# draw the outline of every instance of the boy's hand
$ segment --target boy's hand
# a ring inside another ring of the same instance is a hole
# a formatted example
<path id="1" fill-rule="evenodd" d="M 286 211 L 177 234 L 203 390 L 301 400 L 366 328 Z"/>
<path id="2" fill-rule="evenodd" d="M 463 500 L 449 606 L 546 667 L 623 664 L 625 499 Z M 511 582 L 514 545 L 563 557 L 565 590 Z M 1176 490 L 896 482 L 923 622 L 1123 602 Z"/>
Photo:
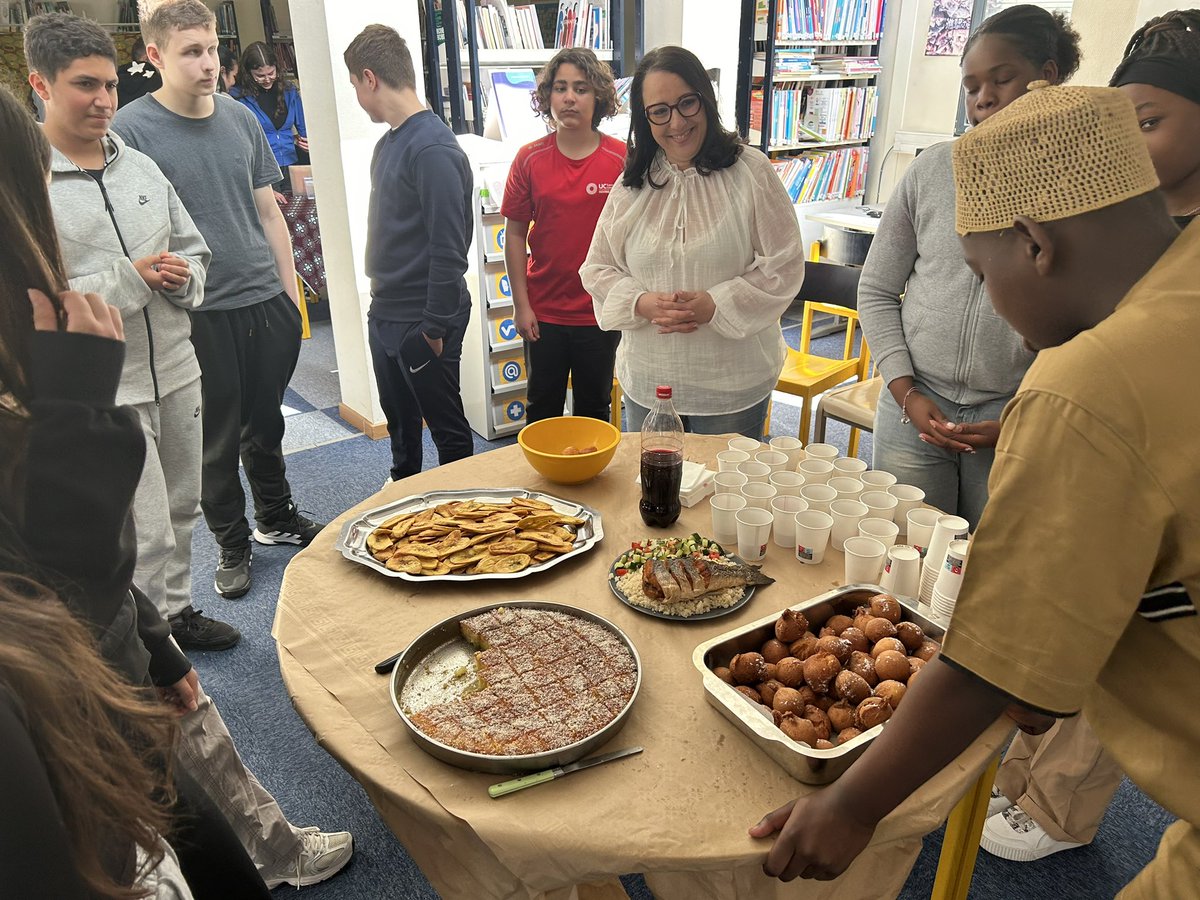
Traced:
<path id="1" fill-rule="evenodd" d="M 183 286 L 191 276 L 188 265 L 181 259 L 165 251 L 158 254 L 147 256 L 133 261 L 133 265 L 151 291 L 157 292 L 175 290 Z"/>
<path id="2" fill-rule="evenodd" d="M 763 866 L 765 874 L 786 882 L 798 877 L 830 881 L 842 874 L 870 841 L 875 828 L 856 822 L 832 803 L 833 791 L 827 788 L 800 798 L 771 812 L 749 830 L 750 837 L 763 838 L 779 832 Z"/>
<path id="3" fill-rule="evenodd" d="M 85 295 L 72 291 L 60 292 L 61 315 L 47 295 L 36 289 L 29 289 L 28 294 L 33 310 L 34 329 L 41 331 L 63 331 L 89 334 L 124 342 L 123 321 L 118 310 L 104 302 L 98 294 L 90 293 Z"/>
<path id="4" fill-rule="evenodd" d="M 175 710 L 178 716 L 182 716 L 197 709 L 197 698 L 199 684 L 197 674 L 193 667 L 180 681 L 168 687 L 158 689 L 159 697 Z"/>
<path id="5" fill-rule="evenodd" d="M 538 322 L 535 314 L 529 306 L 519 307 L 516 311 L 514 321 L 520 335 L 525 341 L 534 342 L 540 339 L 540 332 Z"/>
<path id="6" fill-rule="evenodd" d="M 444 346 L 444 342 L 442 338 L 431 338 L 422 331 L 422 336 L 432 350 L 435 356 L 440 358 L 442 354 Z"/>

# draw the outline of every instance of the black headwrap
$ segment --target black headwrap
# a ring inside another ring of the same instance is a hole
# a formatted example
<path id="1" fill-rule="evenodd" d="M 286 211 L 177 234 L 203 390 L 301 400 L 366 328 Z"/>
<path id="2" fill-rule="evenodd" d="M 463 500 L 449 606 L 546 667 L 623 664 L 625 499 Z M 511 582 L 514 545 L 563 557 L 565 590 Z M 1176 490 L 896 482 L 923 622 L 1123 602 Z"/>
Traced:
<path id="1" fill-rule="evenodd" d="M 1132 83 L 1149 85 L 1174 93 L 1200 105 L 1200 59 L 1184 59 L 1160 55 L 1131 59 L 1113 80 L 1110 86 L 1117 87 Z"/>

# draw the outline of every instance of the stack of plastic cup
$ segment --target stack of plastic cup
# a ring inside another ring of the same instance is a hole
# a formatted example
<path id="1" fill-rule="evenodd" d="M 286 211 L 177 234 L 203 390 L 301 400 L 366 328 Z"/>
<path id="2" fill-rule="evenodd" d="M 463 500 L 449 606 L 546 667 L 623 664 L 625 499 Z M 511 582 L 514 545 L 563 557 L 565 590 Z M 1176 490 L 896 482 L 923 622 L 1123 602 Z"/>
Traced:
<path id="1" fill-rule="evenodd" d="M 787 469 L 794 472 L 800 461 L 805 458 L 802 442 L 797 438 L 786 436 L 771 438 L 769 445 L 771 449 L 785 453 L 788 457 Z"/>
<path id="2" fill-rule="evenodd" d="M 950 541 L 941 569 L 938 573 L 932 592 L 930 604 L 934 613 L 947 621 L 952 617 L 961 585 L 969 552 L 969 541 L 962 539 Z"/>
<path id="3" fill-rule="evenodd" d="M 931 604 L 933 590 L 942 566 L 946 558 L 946 552 L 951 541 L 967 538 L 969 531 L 969 523 L 959 516 L 943 515 L 938 518 L 925 558 L 920 599 L 922 603 Z"/>
<path id="4" fill-rule="evenodd" d="M 790 548 L 794 547 L 795 537 L 795 520 L 796 514 L 807 509 L 807 503 L 799 497 L 782 495 L 774 498 L 771 502 L 771 507 L 774 517 L 772 533 L 774 542 L 779 546 Z"/>
<path id="5" fill-rule="evenodd" d="M 861 502 L 854 500 L 834 500 L 830 505 L 830 514 L 833 519 L 833 523 L 831 535 L 831 545 L 838 550 L 843 550 L 845 542 L 851 537 L 858 536 L 858 523 L 868 515 L 868 508 Z"/>
<path id="6" fill-rule="evenodd" d="M 889 549 L 880 583 L 884 590 L 900 596 L 917 598 L 919 592 L 921 579 L 921 559 L 919 551 L 910 545 L 895 545 Z"/>
<path id="7" fill-rule="evenodd" d="M 922 489 L 910 485 L 896 484 L 887 488 L 887 492 L 896 497 L 898 501 L 894 516 L 894 520 L 899 527 L 901 535 L 907 535 L 907 516 L 912 510 L 920 508 L 925 498 L 925 493 Z"/>

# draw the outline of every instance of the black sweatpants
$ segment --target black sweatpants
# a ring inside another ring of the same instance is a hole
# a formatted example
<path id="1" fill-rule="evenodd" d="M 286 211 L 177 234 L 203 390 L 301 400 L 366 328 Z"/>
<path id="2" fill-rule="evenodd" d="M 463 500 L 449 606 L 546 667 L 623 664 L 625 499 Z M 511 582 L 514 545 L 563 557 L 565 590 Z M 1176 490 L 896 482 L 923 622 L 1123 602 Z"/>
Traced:
<path id="1" fill-rule="evenodd" d="M 245 515 L 245 496 L 237 469 L 240 457 L 252 490 L 256 521 L 265 524 L 277 522 L 289 515 L 292 501 L 281 446 L 285 425 L 280 405 L 298 359 L 301 335 L 301 315 L 285 292 L 258 304 L 230 310 L 192 312 L 192 341 L 202 372 L 203 406 L 203 462 L 200 504 L 209 528 L 222 548 L 237 548 L 250 540 L 251 530 Z"/>
<path id="2" fill-rule="evenodd" d="M 574 414 L 608 421 L 610 417 L 611 395 L 615 357 L 620 338 L 620 331 L 603 331 L 597 326 L 568 326 L 539 322 L 539 340 L 526 343 L 526 360 L 529 373 L 527 422 L 533 422 L 562 415 L 565 403 L 568 375 L 571 380 Z"/>
<path id="3" fill-rule="evenodd" d="M 391 322 L 368 316 L 369 345 L 381 404 L 387 421 L 392 453 L 391 478 L 400 480 L 422 470 L 422 418 L 427 424 L 438 451 L 439 465 L 472 456 L 474 445 L 472 434 L 464 414 L 460 390 L 460 365 L 462 344 L 469 317 L 469 311 L 447 329 L 440 357 L 435 355 L 423 337 L 420 322 Z"/>

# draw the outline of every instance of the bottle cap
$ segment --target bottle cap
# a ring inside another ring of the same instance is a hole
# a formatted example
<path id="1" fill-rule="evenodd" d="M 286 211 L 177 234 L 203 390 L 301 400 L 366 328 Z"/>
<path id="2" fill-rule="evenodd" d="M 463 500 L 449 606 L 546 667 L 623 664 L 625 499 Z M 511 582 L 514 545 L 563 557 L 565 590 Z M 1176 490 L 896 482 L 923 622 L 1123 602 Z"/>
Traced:
<path id="1" fill-rule="evenodd" d="M 664 385 L 659 385 L 656 389 L 656 399 L 671 399 L 672 395 L 672 390 L 670 386 Z"/>

